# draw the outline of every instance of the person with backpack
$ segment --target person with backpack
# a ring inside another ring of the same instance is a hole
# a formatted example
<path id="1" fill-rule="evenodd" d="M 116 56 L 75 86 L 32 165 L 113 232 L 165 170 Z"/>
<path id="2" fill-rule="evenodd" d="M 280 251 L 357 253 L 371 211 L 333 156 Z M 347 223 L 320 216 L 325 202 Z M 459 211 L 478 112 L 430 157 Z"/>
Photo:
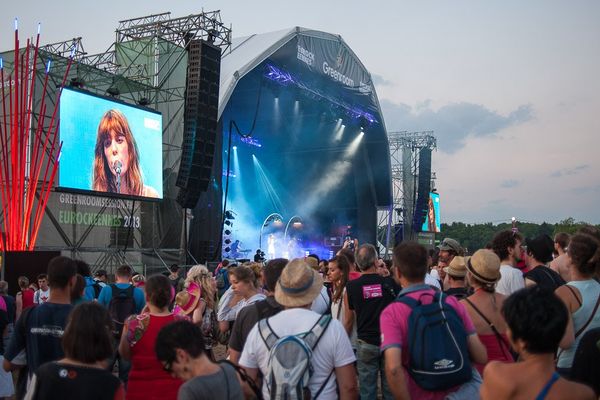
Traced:
<path id="1" fill-rule="evenodd" d="M 114 324 L 115 354 L 115 358 L 109 365 L 109 371 L 117 361 L 119 368 L 119 377 L 126 386 L 130 366 L 129 362 L 120 357 L 117 347 L 121 337 L 125 320 L 131 315 L 141 313 L 145 306 L 144 291 L 133 286 L 130 282 L 132 275 L 132 268 L 126 264 L 118 267 L 115 273 L 116 282 L 106 286 L 102 289 L 98 298 L 98 302 L 107 308 Z"/>
<path id="2" fill-rule="evenodd" d="M 284 258 L 277 258 L 267 262 L 261 277 L 267 298 L 257 302 L 250 306 L 241 309 L 233 325 L 229 342 L 229 359 L 235 364 L 237 364 L 249 333 L 254 326 L 258 321 L 272 316 L 283 310 L 283 306 L 277 303 L 274 297 L 276 284 L 280 276 L 283 269 L 289 261 Z"/>
<path id="3" fill-rule="evenodd" d="M 450 395 L 454 398 L 472 398 L 477 395 L 481 381 L 479 374 L 471 366 L 471 362 L 484 363 L 488 360 L 485 348 L 477 336 L 474 325 L 464 307 L 454 296 L 448 296 L 426 284 L 424 280 L 428 267 L 428 251 L 420 244 L 413 242 L 404 242 L 393 249 L 394 276 L 403 289 L 396 300 L 385 308 L 380 317 L 381 340 L 381 350 L 384 356 L 387 381 L 395 399 L 443 399 Z"/>
<path id="4" fill-rule="evenodd" d="M 77 266 L 77 274 L 81 275 L 84 279 L 85 283 L 85 287 L 83 295 L 83 301 L 91 301 L 98 298 L 99 294 L 101 290 L 101 286 L 93 279 L 89 265 L 85 261 L 81 260 L 74 260 Z"/>
<path id="5" fill-rule="evenodd" d="M 263 377 L 262 391 L 264 399 L 307 399 L 330 400 L 334 399 L 355 400 L 358 396 L 356 374 L 354 366 L 355 358 L 347 335 L 341 323 L 328 315 L 320 315 L 310 310 L 313 300 L 319 295 L 323 282 L 322 277 L 302 259 L 294 259 L 288 263 L 283 270 L 275 288 L 275 300 L 286 309 L 273 316 L 259 321 L 251 330 L 246 341 L 239 363 L 251 379 L 256 380 L 260 371 Z"/>
<path id="6" fill-rule="evenodd" d="M 378 259 L 377 251 L 372 244 L 363 244 L 358 249 L 356 256 L 356 264 L 363 274 L 359 278 L 347 283 L 345 301 L 348 307 L 344 320 L 344 325 L 349 337 L 352 333 L 352 327 L 355 319 L 357 323 L 357 349 L 356 353 L 360 395 L 364 399 L 377 399 L 378 383 L 378 378 L 381 377 L 381 386 L 383 398 L 387 400 L 392 398 L 385 376 L 383 365 L 383 358 L 379 348 L 381 341 L 381 335 L 379 323 L 379 317 L 386 306 L 394 301 L 400 289 L 392 278 L 380 276 L 377 269 Z"/>

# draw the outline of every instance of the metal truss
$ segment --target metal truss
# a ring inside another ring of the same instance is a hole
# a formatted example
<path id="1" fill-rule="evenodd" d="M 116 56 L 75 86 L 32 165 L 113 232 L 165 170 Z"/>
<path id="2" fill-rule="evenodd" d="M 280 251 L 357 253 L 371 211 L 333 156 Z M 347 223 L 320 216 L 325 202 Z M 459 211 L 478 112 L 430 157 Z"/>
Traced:
<path id="1" fill-rule="evenodd" d="M 378 236 L 380 243 L 381 254 L 390 256 L 392 250 L 396 233 L 394 228 L 402 224 L 403 228 L 403 237 L 408 240 L 413 238 L 412 220 L 414 213 L 416 192 L 414 184 L 418 179 L 419 151 L 424 148 L 433 150 L 437 148 L 437 141 L 432 131 L 409 132 L 405 131 L 388 132 L 393 190 L 393 203 L 392 207 L 378 210 Z"/>

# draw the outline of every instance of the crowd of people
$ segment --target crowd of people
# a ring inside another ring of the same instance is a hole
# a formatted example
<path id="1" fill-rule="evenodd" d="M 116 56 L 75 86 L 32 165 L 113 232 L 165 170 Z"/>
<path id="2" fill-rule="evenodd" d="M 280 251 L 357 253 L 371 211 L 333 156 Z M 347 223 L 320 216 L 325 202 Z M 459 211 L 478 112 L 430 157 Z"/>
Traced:
<path id="1" fill-rule="evenodd" d="M 106 270 L 97 270 L 93 277 L 87 263 L 62 256 L 50 260 L 46 274 L 37 276 L 35 289 L 26 277 L 19 277 L 17 297 L 8 296 L 8 283 L 0 281 L 0 352 L 4 369 L 0 374 L 0 398 L 37 399 L 343 399 L 592 399 L 600 397 L 600 231 L 587 226 L 572 236 L 561 233 L 553 239 L 546 235 L 525 239 L 516 231 L 502 231 L 492 238 L 487 248 L 468 253 L 455 239 L 445 238 L 436 249 L 429 250 L 414 242 L 403 242 L 394 248 L 391 260 L 383 260 L 371 243 L 342 249 L 331 260 L 321 260 L 315 255 L 294 259 L 274 258 L 265 263 L 224 260 L 213 272 L 203 265 L 192 266 L 184 276 L 176 264 L 167 273 L 143 277 L 128 266 L 118 267 L 110 284 Z"/>

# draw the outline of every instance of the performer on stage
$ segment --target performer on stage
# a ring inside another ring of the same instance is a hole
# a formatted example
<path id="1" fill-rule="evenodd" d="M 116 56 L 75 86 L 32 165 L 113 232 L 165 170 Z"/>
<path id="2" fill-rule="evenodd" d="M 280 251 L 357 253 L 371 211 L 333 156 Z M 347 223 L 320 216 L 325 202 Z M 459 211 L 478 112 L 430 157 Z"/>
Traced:
<path id="1" fill-rule="evenodd" d="M 275 248 L 276 240 L 273 234 L 270 234 L 268 238 L 267 256 L 269 260 L 275 259 Z"/>

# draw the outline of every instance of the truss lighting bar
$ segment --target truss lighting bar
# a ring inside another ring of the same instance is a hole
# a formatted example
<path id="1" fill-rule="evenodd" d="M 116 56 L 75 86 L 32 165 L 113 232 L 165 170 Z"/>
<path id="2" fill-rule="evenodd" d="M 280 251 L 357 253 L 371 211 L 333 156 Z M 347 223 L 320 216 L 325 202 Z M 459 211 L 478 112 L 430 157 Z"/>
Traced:
<path id="1" fill-rule="evenodd" d="M 304 91 L 307 96 L 312 97 L 318 100 L 326 100 L 330 102 L 335 106 L 339 108 L 349 116 L 354 119 L 359 119 L 363 118 L 370 123 L 378 122 L 372 114 L 361 109 L 347 104 L 309 87 L 301 82 L 288 72 L 282 70 L 271 64 L 267 64 L 267 68 L 264 77 L 283 86 L 289 86 L 293 85 Z"/>
<path id="2" fill-rule="evenodd" d="M 241 140 L 244 144 L 245 143 L 249 145 L 261 148 L 262 146 L 262 145 L 257 139 L 250 137 L 241 137 L 240 141 Z"/>

